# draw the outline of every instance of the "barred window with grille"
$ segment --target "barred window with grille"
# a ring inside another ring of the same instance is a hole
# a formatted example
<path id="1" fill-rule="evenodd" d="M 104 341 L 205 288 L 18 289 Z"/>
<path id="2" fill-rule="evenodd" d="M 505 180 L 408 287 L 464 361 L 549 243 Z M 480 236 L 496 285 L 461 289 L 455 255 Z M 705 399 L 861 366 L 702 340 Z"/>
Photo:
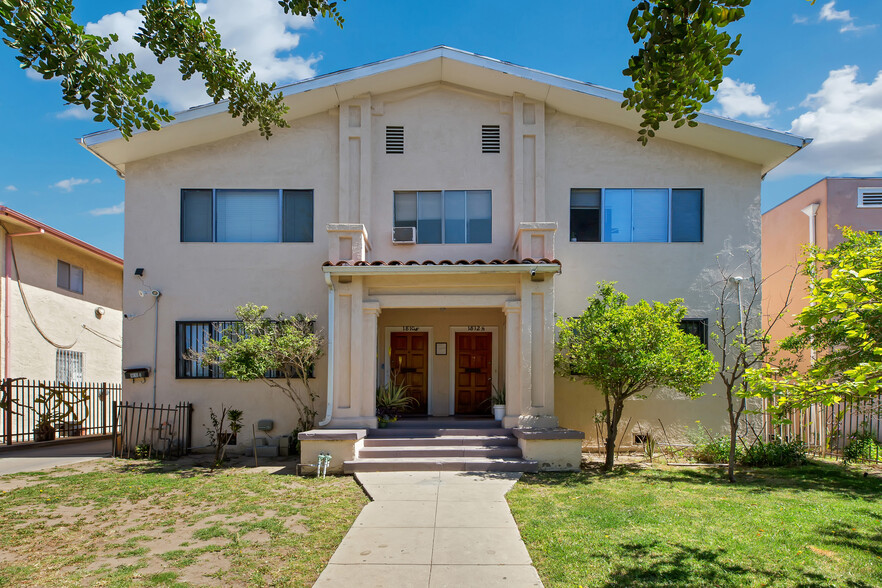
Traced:
<path id="1" fill-rule="evenodd" d="M 74 351 L 67 349 L 57 349 L 56 354 L 56 381 L 70 385 L 77 384 L 81 384 L 84 382 L 83 373 L 84 359 L 83 352 Z"/>
<path id="2" fill-rule="evenodd" d="M 176 379 L 223 379 L 227 377 L 219 366 L 212 365 L 206 366 L 191 356 L 200 354 L 209 340 L 218 340 L 226 334 L 241 332 L 241 321 L 176 321 Z M 280 371 L 274 370 L 267 373 L 268 378 L 283 378 L 284 374 Z M 314 366 L 310 366 L 308 377 L 314 378 Z"/>

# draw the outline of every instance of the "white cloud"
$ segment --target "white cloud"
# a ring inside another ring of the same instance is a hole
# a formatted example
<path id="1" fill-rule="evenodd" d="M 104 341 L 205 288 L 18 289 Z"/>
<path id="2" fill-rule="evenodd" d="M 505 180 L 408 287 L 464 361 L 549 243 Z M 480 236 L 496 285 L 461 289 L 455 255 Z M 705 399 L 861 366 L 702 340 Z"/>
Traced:
<path id="1" fill-rule="evenodd" d="M 59 189 L 66 192 L 72 192 L 74 187 L 80 185 L 92 183 L 93 184 L 102 183 L 98 177 L 92 180 L 81 178 L 71 178 L 62 180 L 50 186 L 50 187 Z"/>
<path id="2" fill-rule="evenodd" d="M 7 185 L 4 189 L 11 192 L 15 192 L 19 190 L 18 189 L 15 185 Z"/>
<path id="3" fill-rule="evenodd" d="M 808 95 L 801 107 L 809 109 L 792 122 L 791 132 L 815 139 L 811 145 L 783 164 L 775 173 L 782 175 L 805 173 L 831 175 L 876 175 L 882 173 L 882 143 L 879 139 L 882 134 L 882 71 L 878 72 L 875 79 L 869 83 L 859 82 L 857 78 L 859 70 L 857 66 L 847 66 L 831 71 L 818 92 Z"/>
<path id="4" fill-rule="evenodd" d="M 755 119 L 768 117 L 774 105 L 765 103 L 760 95 L 756 94 L 756 85 L 724 77 L 715 96 L 715 103 L 720 106 L 716 113 L 732 118 L 746 117 Z"/>
<path id="5" fill-rule="evenodd" d="M 209 0 L 195 5 L 201 16 L 214 18 L 225 47 L 236 50 L 238 58 L 250 61 L 258 79 L 267 82 L 288 83 L 316 75 L 314 67 L 320 58 L 312 56 L 305 57 L 293 54 L 300 42 L 300 35 L 292 32 L 315 26 L 311 18 L 286 14 L 275 0 L 250 0 L 247 10 L 243 10 L 241 0 Z M 111 47 L 114 52 L 133 52 L 137 65 L 157 78 L 150 93 L 152 98 L 168 105 L 171 110 L 181 110 L 210 101 L 204 90 L 204 84 L 201 78 L 188 81 L 181 80 L 177 60 L 168 60 L 160 66 L 149 51 L 140 47 L 131 38 L 137 31 L 142 20 L 138 10 L 130 10 L 124 13 L 118 12 L 106 15 L 96 23 L 89 23 L 86 27 L 87 33 L 105 35 L 114 32 L 119 33 L 120 41 Z"/>
<path id="6" fill-rule="evenodd" d="M 60 112 L 56 114 L 56 118 L 63 119 L 70 119 L 83 120 L 92 118 L 94 115 L 82 106 L 74 105 L 70 105 Z"/>
<path id="7" fill-rule="evenodd" d="M 840 33 L 852 32 L 856 32 L 876 27 L 875 25 L 857 26 L 855 23 L 855 18 L 851 15 L 849 10 L 843 10 L 839 11 L 835 10 L 835 0 L 827 3 L 822 6 L 819 15 L 819 21 L 838 22 L 844 23 L 839 29 Z"/>
<path id="8" fill-rule="evenodd" d="M 112 215 L 123 214 L 125 209 L 124 202 L 120 202 L 119 204 L 104 208 L 99 208 L 88 211 L 91 216 L 99 216 Z"/>
<path id="9" fill-rule="evenodd" d="M 809 20 L 809 18 L 807 17 L 794 14 L 792 20 L 793 24 L 808 24 Z"/>

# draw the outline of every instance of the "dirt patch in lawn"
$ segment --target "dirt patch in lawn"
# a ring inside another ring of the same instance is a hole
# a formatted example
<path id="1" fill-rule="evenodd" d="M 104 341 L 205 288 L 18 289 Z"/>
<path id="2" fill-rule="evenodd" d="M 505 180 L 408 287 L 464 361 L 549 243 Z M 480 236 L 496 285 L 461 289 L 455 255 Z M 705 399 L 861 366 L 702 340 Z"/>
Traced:
<path id="1" fill-rule="evenodd" d="M 9 489 L 0 498 L 0 585 L 33 586 L 103 585 L 134 586 L 182 583 L 192 585 L 269 585 L 312 586 L 367 499 L 352 478 L 302 479 L 294 480 L 270 471 L 256 472 L 241 467 L 212 472 L 207 468 L 109 459 L 107 464 L 89 466 L 89 462 L 48 475 L 0 477 L 0 484 Z"/>

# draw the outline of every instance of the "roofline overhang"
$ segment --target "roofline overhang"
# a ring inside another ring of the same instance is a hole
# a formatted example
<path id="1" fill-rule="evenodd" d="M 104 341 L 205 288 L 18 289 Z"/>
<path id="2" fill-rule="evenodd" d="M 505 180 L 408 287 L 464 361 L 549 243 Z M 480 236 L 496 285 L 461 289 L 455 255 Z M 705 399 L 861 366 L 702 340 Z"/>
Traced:
<path id="1" fill-rule="evenodd" d="M 50 226 L 27 216 L 5 206 L 0 206 L 0 215 L 7 217 L 15 221 L 29 226 L 36 230 L 40 230 L 67 243 L 121 267 L 124 265 L 124 260 L 110 253 L 76 238 Z"/>
<path id="2" fill-rule="evenodd" d="M 472 274 L 503 273 L 516 274 L 520 273 L 553 274 L 561 273 L 561 265 L 554 263 L 523 263 L 521 264 L 505 264 L 493 265 L 487 264 L 451 265 L 376 265 L 345 266 L 329 265 L 321 267 L 324 273 L 334 275 L 403 275 L 412 274 L 416 275 L 433 274 Z"/>
<path id="3" fill-rule="evenodd" d="M 438 59 L 445 58 L 559 88 L 611 101 L 620 104 L 624 98 L 622 92 L 597 85 L 552 74 L 469 52 L 445 46 L 439 46 L 397 57 L 322 75 L 278 88 L 285 98 L 324 88 L 334 87 L 347 82 Z M 811 143 L 812 139 L 708 113 L 699 113 L 696 121 L 702 124 L 783 144 L 795 148 L 794 153 Z M 165 128 L 197 119 L 222 113 L 228 111 L 228 101 L 224 101 L 197 106 L 175 114 L 175 119 L 161 126 Z M 121 174 L 123 173 L 119 166 L 97 153 L 92 147 L 123 138 L 118 129 L 108 129 L 84 135 L 76 140 L 84 147 Z M 777 161 L 764 166 L 764 175 L 782 162 Z M 141 129 L 135 131 L 133 138 L 151 130 Z M 254 129 L 252 124 L 247 130 Z"/>

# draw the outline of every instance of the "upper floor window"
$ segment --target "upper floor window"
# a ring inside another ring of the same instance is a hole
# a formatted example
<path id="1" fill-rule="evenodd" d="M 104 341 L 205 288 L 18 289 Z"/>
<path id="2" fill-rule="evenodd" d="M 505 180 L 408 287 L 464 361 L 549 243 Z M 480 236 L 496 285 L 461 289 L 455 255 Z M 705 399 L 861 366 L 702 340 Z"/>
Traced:
<path id="1" fill-rule="evenodd" d="M 84 275 L 83 268 L 75 266 L 63 261 L 58 260 L 57 265 L 57 286 L 66 290 L 81 294 L 83 293 L 83 285 Z"/>
<path id="2" fill-rule="evenodd" d="M 572 189 L 570 203 L 570 241 L 579 242 L 702 242 L 703 191 L 699 189 Z"/>
<path id="3" fill-rule="evenodd" d="M 181 194 L 181 242 L 313 242 L 313 190 L 239 189 L 182 189 Z"/>
<path id="4" fill-rule="evenodd" d="M 394 227 L 414 227 L 416 231 L 416 242 L 421 244 L 490 243 L 492 236 L 492 205 L 491 190 L 450 190 L 444 191 L 400 192 L 394 193 Z"/>

